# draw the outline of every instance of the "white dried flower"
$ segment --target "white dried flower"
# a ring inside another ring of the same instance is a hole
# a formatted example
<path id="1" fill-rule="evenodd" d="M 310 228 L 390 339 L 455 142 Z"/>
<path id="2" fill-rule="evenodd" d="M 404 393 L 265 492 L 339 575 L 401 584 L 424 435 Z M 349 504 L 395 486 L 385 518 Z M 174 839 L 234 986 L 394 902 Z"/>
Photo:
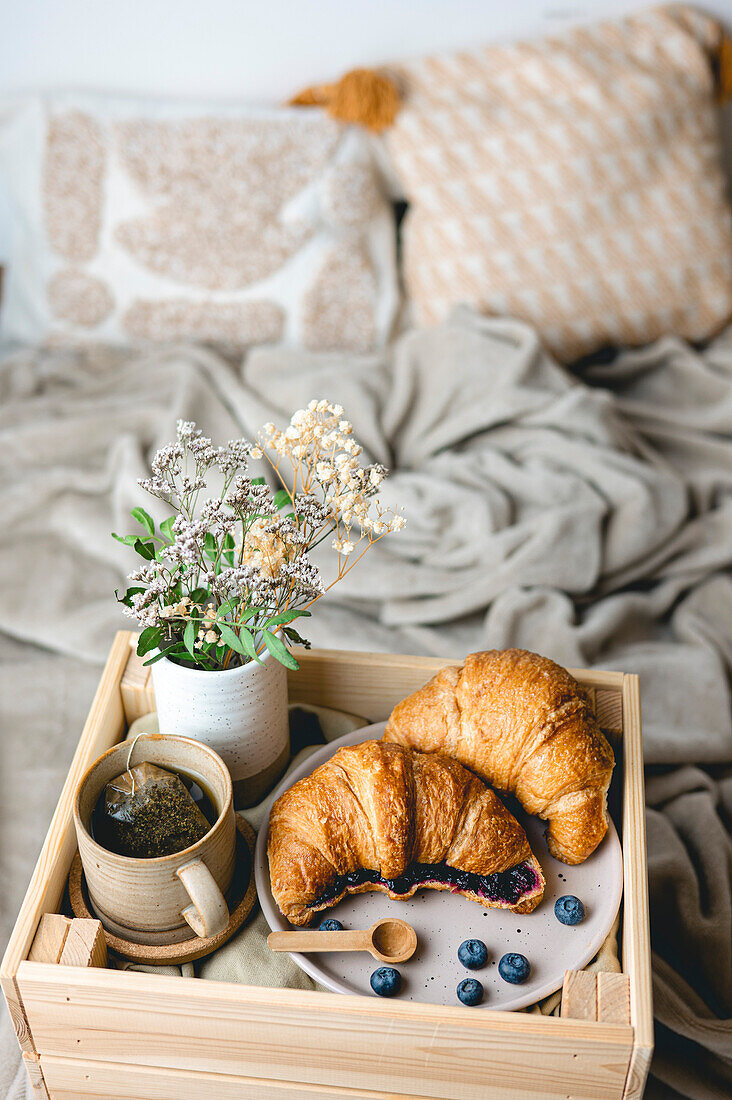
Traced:
<path id="1" fill-rule="evenodd" d="M 334 539 L 332 543 L 332 547 L 341 554 L 348 555 L 354 550 L 354 544 L 350 541 L 346 539 Z"/>
<path id="2" fill-rule="evenodd" d="M 151 477 L 141 483 L 150 493 L 170 502 L 176 515 L 170 529 L 172 543 L 161 548 L 156 558 L 129 575 L 144 590 L 126 593 L 127 611 L 143 625 L 161 629 L 161 637 L 180 643 L 183 624 L 200 619 L 194 648 L 222 646 L 216 615 L 224 614 L 226 622 L 235 626 L 244 607 L 258 612 L 246 620 L 256 645 L 261 648 L 263 623 L 279 611 L 304 609 L 326 591 L 317 569 L 307 558 L 308 549 L 328 536 L 339 557 L 337 580 L 349 569 L 344 560 L 364 541 L 364 549 L 387 533 L 404 526 L 403 516 L 381 507 L 375 496 L 387 472 L 381 464 L 361 465 L 362 451 L 341 406 L 320 398 L 294 413 L 283 432 L 270 421 L 259 431 L 257 445 L 239 438 L 218 449 L 190 420 L 178 422 L 176 441 L 155 453 Z M 279 468 L 283 461 L 292 465 L 292 489 L 279 511 L 267 483 L 254 484 L 246 469 L 249 460 L 269 459 L 283 486 L 287 483 Z M 207 473 L 217 466 L 224 478 L 220 495 L 201 501 Z M 225 644 L 218 652 L 233 659 Z M 183 588 L 196 595 L 175 596 Z M 209 668 L 213 655 L 201 659 Z"/>

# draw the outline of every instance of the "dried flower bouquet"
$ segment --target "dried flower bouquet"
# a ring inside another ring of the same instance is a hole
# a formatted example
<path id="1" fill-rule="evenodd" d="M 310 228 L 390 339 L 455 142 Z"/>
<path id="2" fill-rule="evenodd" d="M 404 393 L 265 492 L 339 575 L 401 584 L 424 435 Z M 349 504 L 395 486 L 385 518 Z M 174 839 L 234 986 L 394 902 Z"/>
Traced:
<path id="1" fill-rule="evenodd" d="M 342 407 L 320 400 L 295 413 L 284 432 L 269 423 L 260 430 L 256 445 L 240 438 L 219 449 L 190 422 L 178 421 L 176 441 L 159 450 L 152 463 L 152 476 L 138 482 L 147 492 L 171 505 L 173 513 L 156 526 L 151 516 L 141 507 L 131 511 L 145 534 L 113 537 L 134 549 L 145 562 L 128 576 L 131 584 L 119 599 L 143 627 L 137 653 L 149 656 L 146 665 L 165 657 L 183 666 L 209 670 L 222 670 L 262 659 L 265 650 L 290 669 L 299 667 L 288 647 L 293 643 L 308 645 L 292 624 L 310 614 L 309 607 L 344 577 L 379 539 L 405 525 L 401 512 L 384 508 L 375 497 L 387 471 L 379 464 L 361 466 L 361 452 Z M 337 555 L 337 576 L 327 584 L 307 555 L 327 538 Z M 273 493 L 263 478 L 252 478 L 247 471 L 249 459 L 268 461 L 280 487 Z M 219 495 L 201 498 L 214 471 L 223 482 Z M 289 470 L 290 488 L 282 470 Z"/>

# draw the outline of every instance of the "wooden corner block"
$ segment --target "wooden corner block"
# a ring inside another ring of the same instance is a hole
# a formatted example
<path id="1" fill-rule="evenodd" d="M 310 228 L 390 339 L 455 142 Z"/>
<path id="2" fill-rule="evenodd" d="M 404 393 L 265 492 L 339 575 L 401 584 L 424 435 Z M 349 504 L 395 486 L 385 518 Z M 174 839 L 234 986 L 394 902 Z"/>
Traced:
<path id="1" fill-rule="evenodd" d="M 150 670 L 150 666 L 145 666 L 143 658 L 138 656 L 134 649 L 131 649 L 125 668 L 120 681 L 120 692 L 128 724 L 154 709 L 154 700 Z"/>
<path id="2" fill-rule="evenodd" d="M 46 913 L 41 916 L 40 922 L 31 946 L 28 957 L 29 961 L 56 964 L 60 961 L 71 923 L 71 919 L 59 914 Z"/>
<path id="3" fill-rule="evenodd" d="M 630 997 L 629 978 L 622 973 L 608 972 L 598 972 L 597 977 L 597 1020 L 606 1023 L 629 1024 L 630 1020 Z"/>
<path id="4" fill-rule="evenodd" d="M 597 1017 L 597 990 L 595 974 L 582 971 L 575 971 L 567 970 L 565 974 L 562 991 L 561 1012 L 561 1018 L 585 1019 L 595 1021 Z"/>
<path id="5" fill-rule="evenodd" d="M 71 923 L 63 950 L 59 961 L 61 965 L 105 968 L 107 964 L 107 951 L 103 928 L 99 920 L 87 918 L 74 918 Z"/>
<path id="6" fill-rule="evenodd" d="M 31 1084 L 34 1098 L 38 1100 L 49 1100 L 49 1095 L 46 1086 L 41 1067 L 39 1055 L 33 1053 L 23 1052 L 22 1056 L 25 1068 Z"/>

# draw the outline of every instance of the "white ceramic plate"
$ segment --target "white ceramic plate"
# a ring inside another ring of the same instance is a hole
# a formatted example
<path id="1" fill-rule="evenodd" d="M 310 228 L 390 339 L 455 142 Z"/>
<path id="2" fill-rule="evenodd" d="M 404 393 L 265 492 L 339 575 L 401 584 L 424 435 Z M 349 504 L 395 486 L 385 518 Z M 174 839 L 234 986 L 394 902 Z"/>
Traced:
<path id="1" fill-rule="evenodd" d="M 348 929 L 366 928 L 382 916 L 398 916 L 409 922 L 417 931 L 418 947 L 414 957 L 399 966 L 403 981 L 400 999 L 439 1004 L 459 1004 L 455 988 L 466 976 L 480 979 L 486 993 L 481 1007 L 510 1010 L 525 1007 L 561 988 L 566 969 L 581 969 L 597 953 L 613 923 L 620 904 L 623 880 L 622 851 L 613 822 L 596 852 L 582 864 L 571 868 L 550 856 L 543 835 L 546 823 L 519 812 L 518 816 L 545 874 L 546 887 L 543 901 L 532 914 L 520 916 L 498 909 L 486 909 L 459 895 L 422 888 L 407 902 L 394 901 L 378 891 L 348 896 L 336 906 L 323 912 L 320 918 L 335 917 Z M 329 759 L 338 748 L 383 737 L 384 722 L 349 733 L 312 754 L 273 792 L 258 837 L 255 855 L 255 874 L 259 901 L 272 930 L 292 929 L 272 898 L 266 854 L 270 806 L 283 791 Z M 315 980 L 336 993 L 373 995 L 368 978 L 380 964 L 366 953 L 291 954 L 294 961 Z M 520 952 L 531 962 L 531 977 L 521 985 L 509 985 L 498 975 L 498 961 L 506 952 Z M 465 970 L 456 954 L 462 940 L 477 937 L 488 945 L 488 966 L 476 971 Z M 580 897 L 587 913 L 583 922 L 575 927 L 563 926 L 554 915 L 554 902 L 565 893 Z"/>

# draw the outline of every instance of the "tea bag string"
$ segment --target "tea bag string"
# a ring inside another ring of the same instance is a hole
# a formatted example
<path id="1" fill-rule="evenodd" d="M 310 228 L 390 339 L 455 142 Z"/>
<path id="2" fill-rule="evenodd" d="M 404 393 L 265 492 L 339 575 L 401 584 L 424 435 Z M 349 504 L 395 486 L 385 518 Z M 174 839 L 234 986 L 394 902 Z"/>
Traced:
<path id="1" fill-rule="evenodd" d="M 144 734 L 140 733 L 133 738 L 129 751 L 127 759 L 126 770 L 130 771 L 131 758 L 138 739 Z M 135 792 L 135 778 L 133 773 L 132 776 L 132 786 L 131 795 L 134 796 Z"/>

